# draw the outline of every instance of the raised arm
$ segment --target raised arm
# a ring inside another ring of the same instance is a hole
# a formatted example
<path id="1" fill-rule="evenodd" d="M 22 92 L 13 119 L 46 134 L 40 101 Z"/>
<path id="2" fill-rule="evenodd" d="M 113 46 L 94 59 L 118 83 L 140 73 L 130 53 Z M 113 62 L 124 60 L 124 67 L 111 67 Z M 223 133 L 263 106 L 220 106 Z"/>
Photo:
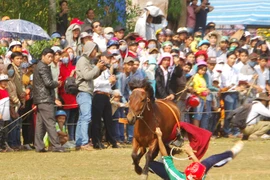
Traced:
<path id="1" fill-rule="evenodd" d="M 166 149 L 162 140 L 162 133 L 159 127 L 157 127 L 155 132 L 157 136 L 158 140 L 158 143 L 161 155 L 164 156 L 168 156 Z"/>

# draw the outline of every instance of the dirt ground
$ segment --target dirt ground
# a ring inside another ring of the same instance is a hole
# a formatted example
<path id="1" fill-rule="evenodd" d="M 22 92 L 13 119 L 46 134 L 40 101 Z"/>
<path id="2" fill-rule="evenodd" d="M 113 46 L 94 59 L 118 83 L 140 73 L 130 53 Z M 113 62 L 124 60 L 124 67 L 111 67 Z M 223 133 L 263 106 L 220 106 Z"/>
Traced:
<path id="1" fill-rule="evenodd" d="M 103 180 L 125 180 L 142 179 L 134 172 L 131 157 L 131 146 L 119 149 L 94 150 L 90 152 L 80 151 L 79 152 L 73 151 L 69 153 L 36 153 L 33 151 L 24 152 L 4 153 L 0 153 L 0 179 L 3 180 L 16 179 L 20 180 L 29 179 L 41 180 L 46 179 L 54 180 L 65 179 L 84 180 L 88 179 Z M 211 169 L 207 176 L 206 180 L 270 180 L 270 141 L 250 141 L 245 143 L 244 150 L 231 162 L 221 168 L 215 168 Z M 217 139 L 210 142 L 209 148 L 204 158 L 212 154 L 219 153 L 231 148 L 236 140 L 232 139 Z M 186 161 L 175 161 L 176 166 L 182 171 L 189 162 L 187 159 Z M 150 173 L 148 179 L 153 180 L 158 180 L 158 177 Z M 182 155 L 179 157 L 187 157 Z M 144 158 L 141 163 L 143 165 Z"/>

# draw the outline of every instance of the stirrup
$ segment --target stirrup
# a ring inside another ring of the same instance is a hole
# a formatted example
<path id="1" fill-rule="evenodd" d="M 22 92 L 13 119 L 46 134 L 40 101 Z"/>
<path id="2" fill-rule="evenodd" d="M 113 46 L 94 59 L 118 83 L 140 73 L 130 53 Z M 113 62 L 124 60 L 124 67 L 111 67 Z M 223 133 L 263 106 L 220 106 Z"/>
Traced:
<path id="1" fill-rule="evenodd" d="M 176 138 L 169 143 L 169 145 L 172 145 L 176 147 L 182 147 L 184 143 L 184 139 L 182 137 L 181 132 L 179 128 L 177 128 L 177 131 Z"/>

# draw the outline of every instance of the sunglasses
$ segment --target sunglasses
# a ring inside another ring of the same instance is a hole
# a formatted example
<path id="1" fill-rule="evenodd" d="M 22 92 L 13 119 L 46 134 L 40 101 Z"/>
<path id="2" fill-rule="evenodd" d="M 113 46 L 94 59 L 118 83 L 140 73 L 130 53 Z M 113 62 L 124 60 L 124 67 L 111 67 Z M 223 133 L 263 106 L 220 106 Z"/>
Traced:
<path id="1" fill-rule="evenodd" d="M 102 27 L 100 25 L 96 25 L 96 26 L 93 27 L 95 28 Z"/>

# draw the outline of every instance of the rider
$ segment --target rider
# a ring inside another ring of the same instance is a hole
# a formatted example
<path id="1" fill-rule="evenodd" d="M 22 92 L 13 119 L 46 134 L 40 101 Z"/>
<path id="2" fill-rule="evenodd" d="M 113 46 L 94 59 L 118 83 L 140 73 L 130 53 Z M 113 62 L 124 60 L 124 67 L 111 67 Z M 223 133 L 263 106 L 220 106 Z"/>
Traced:
<path id="1" fill-rule="evenodd" d="M 183 146 L 182 150 L 192 159 L 193 163 L 190 164 L 185 170 L 185 172 L 181 172 L 176 169 L 173 162 L 172 157 L 168 155 L 162 140 L 162 133 L 159 127 L 157 127 L 156 130 L 156 134 L 158 138 L 158 143 L 160 151 L 162 155 L 163 161 L 163 163 L 155 161 L 150 162 L 149 165 L 150 171 L 154 172 L 155 173 L 159 176 L 164 179 L 177 180 L 190 180 L 194 179 L 198 180 L 205 179 L 207 173 L 211 167 L 220 167 L 224 165 L 235 157 L 242 149 L 244 144 L 242 141 L 238 141 L 229 151 L 226 151 L 220 154 L 213 155 L 204 160 L 200 162 L 197 158 L 193 152 L 193 149 L 188 144 Z"/>

